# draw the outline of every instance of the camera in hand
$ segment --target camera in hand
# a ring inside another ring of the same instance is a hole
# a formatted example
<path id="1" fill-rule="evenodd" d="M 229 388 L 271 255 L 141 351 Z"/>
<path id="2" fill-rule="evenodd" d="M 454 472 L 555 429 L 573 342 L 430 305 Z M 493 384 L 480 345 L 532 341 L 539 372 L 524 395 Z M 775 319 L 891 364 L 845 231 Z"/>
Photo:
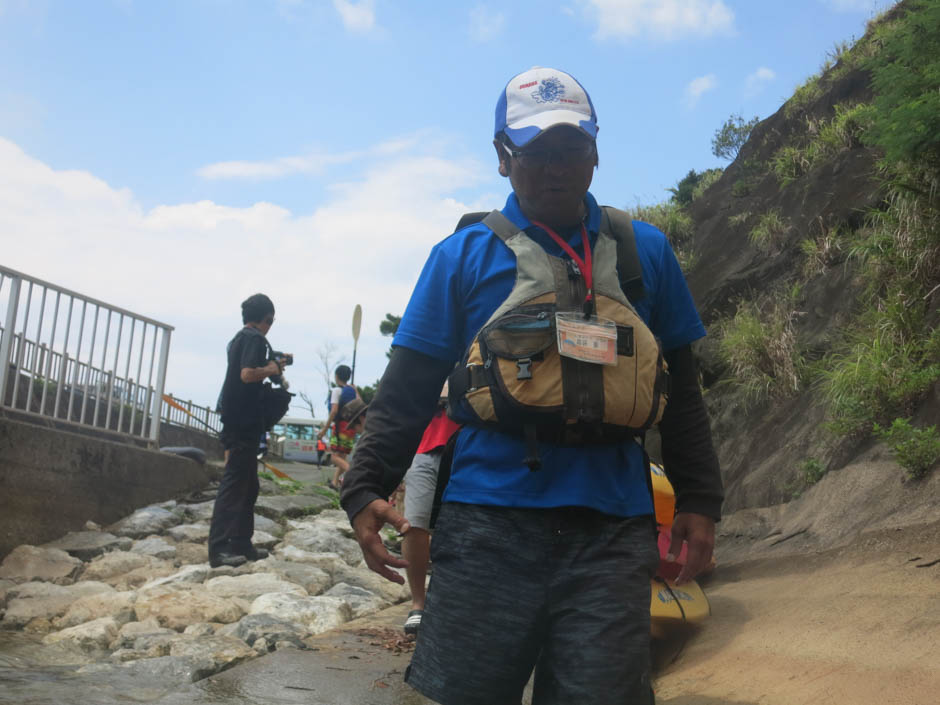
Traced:
<path id="1" fill-rule="evenodd" d="M 293 355 L 285 353 L 278 351 L 272 351 L 273 359 L 277 360 L 281 360 L 283 366 L 289 366 L 293 364 Z"/>

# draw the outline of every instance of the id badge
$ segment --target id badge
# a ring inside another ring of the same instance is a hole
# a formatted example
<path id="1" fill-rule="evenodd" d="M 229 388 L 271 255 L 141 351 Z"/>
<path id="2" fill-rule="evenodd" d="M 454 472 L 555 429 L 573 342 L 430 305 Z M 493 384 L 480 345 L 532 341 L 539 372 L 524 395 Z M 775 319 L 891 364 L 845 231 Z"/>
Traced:
<path id="1" fill-rule="evenodd" d="M 586 362 L 605 365 L 617 365 L 617 333 L 615 321 L 593 315 L 586 319 L 582 314 L 574 312 L 557 312 L 556 317 L 557 345 L 560 355 Z"/>

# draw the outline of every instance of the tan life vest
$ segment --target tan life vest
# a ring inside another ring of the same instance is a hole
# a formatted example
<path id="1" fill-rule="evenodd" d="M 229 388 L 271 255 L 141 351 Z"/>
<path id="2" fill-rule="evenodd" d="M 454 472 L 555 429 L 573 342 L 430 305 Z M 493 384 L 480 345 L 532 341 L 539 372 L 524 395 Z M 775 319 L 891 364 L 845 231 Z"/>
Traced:
<path id="1" fill-rule="evenodd" d="M 582 313 L 587 291 L 584 278 L 573 261 L 549 255 L 543 248 L 496 210 L 482 220 L 516 254 L 516 282 L 510 294 L 477 333 L 449 379 L 449 413 L 456 421 L 526 436 L 529 452 L 526 462 L 532 469 L 538 468 L 537 439 L 567 445 L 610 443 L 640 435 L 661 419 L 667 399 L 668 373 L 660 344 L 624 294 L 617 267 L 639 270 L 632 225 L 628 214 L 604 206 L 601 229 L 592 252 L 594 309 L 597 316 L 612 322 L 616 329 L 616 364 L 598 364 L 560 355 L 556 313 Z M 621 261 L 632 256 L 635 262 Z"/>

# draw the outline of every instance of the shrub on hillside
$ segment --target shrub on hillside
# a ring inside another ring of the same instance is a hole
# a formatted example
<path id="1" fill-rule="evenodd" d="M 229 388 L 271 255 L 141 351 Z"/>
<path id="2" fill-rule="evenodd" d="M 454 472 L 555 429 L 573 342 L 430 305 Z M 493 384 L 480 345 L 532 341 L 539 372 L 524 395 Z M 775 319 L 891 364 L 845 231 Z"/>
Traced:
<path id="1" fill-rule="evenodd" d="M 855 332 L 854 341 L 845 352 L 836 353 L 828 357 L 819 372 L 823 390 L 829 404 L 830 428 L 837 433 L 851 434 L 871 431 L 876 424 L 899 413 L 909 413 L 913 406 L 940 377 L 940 361 L 936 360 L 929 342 L 903 340 L 894 331 L 876 328 L 866 328 Z"/>
<path id="2" fill-rule="evenodd" d="M 763 251 L 767 252 L 775 250 L 782 245 L 789 226 L 782 217 L 778 209 L 774 209 L 760 216 L 757 223 L 751 230 L 749 234 L 750 241 Z"/>
<path id="3" fill-rule="evenodd" d="M 804 362 L 803 356 L 797 345 L 794 323 L 799 313 L 792 308 L 792 297 L 768 297 L 760 301 L 741 301 L 733 318 L 721 324 L 719 328 L 719 354 L 732 371 L 731 384 L 744 391 L 747 400 L 759 402 L 771 397 L 787 397 L 799 391 Z"/>
<path id="4" fill-rule="evenodd" d="M 880 47 L 879 51 L 862 60 L 862 66 L 871 72 L 875 98 L 870 108 L 866 112 L 871 124 L 863 137 L 866 142 L 883 150 L 887 162 L 926 162 L 934 172 L 940 169 L 940 35 L 940 3 L 935 1 L 913 0 L 898 20 L 877 25 L 874 29 L 874 40 Z"/>
<path id="5" fill-rule="evenodd" d="M 876 424 L 874 428 L 875 433 L 890 447 L 898 463 L 907 470 L 908 478 L 919 479 L 940 461 L 940 437 L 935 426 L 924 428 L 914 428 L 907 419 L 897 418 L 889 428 L 883 428 Z"/>

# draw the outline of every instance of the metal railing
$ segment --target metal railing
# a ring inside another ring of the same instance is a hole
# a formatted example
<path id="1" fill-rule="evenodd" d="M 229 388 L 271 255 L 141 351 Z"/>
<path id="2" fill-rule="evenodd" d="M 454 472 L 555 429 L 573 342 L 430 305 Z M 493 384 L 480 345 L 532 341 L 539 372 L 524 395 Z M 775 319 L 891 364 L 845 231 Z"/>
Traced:
<path id="1" fill-rule="evenodd" d="M 220 434 L 222 426 L 220 414 L 209 407 L 195 405 L 191 400 L 185 401 L 175 398 L 171 395 L 163 395 L 162 416 L 163 422 L 176 426 L 191 428 L 209 433 Z"/>
<path id="2" fill-rule="evenodd" d="M 0 337 L 0 405 L 28 413 L 92 427 L 105 429 L 158 444 L 171 331 L 171 326 L 4 267 L 0 266 L 0 319 L 4 322 Z"/>

